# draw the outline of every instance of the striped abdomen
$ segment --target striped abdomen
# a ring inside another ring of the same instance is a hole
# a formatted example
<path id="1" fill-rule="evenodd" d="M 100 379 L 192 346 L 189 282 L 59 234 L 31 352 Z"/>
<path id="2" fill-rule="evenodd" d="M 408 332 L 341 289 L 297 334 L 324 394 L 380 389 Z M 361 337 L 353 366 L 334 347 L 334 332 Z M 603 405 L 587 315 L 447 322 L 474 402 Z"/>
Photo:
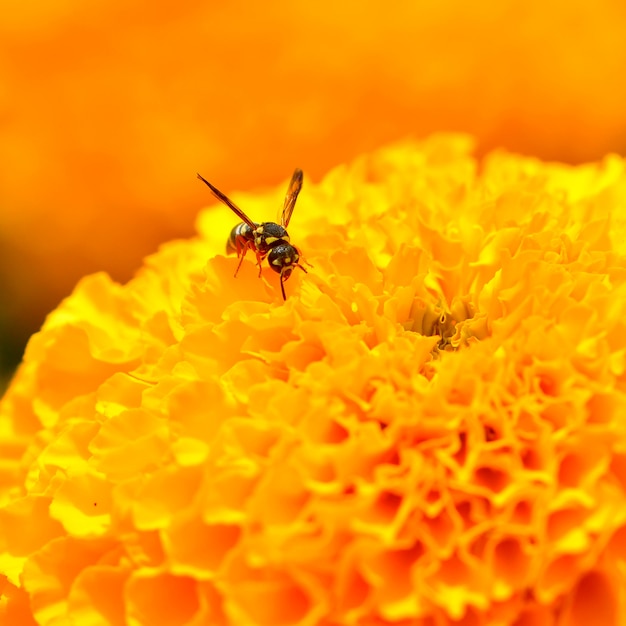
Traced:
<path id="1" fill-rule="evenodd" d="M 249 225 L 244 222 L 237 224 L 232 230 L 226 245 L 226 254 L 239 253 L 245 242 L 249 242 L 250 244 L 254 244 L 254 234 Z M 240 242 L 239 247 L 237 244 L 238 237 Z"/>

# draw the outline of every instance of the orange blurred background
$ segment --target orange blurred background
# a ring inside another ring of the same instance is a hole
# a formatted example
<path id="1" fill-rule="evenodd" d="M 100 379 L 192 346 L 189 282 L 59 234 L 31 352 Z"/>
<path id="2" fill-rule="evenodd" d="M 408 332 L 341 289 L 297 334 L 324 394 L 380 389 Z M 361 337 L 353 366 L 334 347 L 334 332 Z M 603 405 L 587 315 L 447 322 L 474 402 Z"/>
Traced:
<path id="1" fill-rule="evenodd" d="M 297 165 L 317 181 L 330 167 L 389 141 L 439 131 L 468 131 L 477 137 L 481 153 L 494 146 L 572 163 L 626 150 L 626 4 L 621 0 L 556 0 L 550 3 L 538 0 L 360 2 L 267 0 L 263 2 L 113 0 L 38 2 L 4 1 L 0 32 L 0 342 L 4 368 L 13 366 L 26 340 L 80 276 L 104 268 L 120 281 L 127 281 L 144 256 L 165 240 L 192 234 L 195 214 L 213 200 L 195 178 L 197 170 L 225 191 L 283 183 Z"/>

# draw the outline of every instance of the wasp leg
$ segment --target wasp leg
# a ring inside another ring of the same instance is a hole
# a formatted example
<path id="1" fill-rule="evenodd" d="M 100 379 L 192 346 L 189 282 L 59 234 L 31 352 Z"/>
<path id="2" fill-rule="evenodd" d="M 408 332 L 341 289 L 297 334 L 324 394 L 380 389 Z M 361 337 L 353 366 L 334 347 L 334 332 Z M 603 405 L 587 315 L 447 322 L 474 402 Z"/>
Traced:
<path id="1" fill-rule="evenodd" d="M 266 255 L 264 255 L 260 254 L 257 250 L 256 254 L 257 258 L 257 262 L 259 269 L 258 277 L 261 278 L 262 272 L 262 262 L 265 258 Z"/>
<path id="2" fill-rule="evenodd" d="M 286 301 L 286 295 L 284 287 L 284 281 L 285 283 L 284 274 L 284 268 L 282 269 L 280 273 L 280 283 L 283 300 Z"/>
<path id="3" fill-rule="evenodd" d="M 236 278 L 244 259 L 246 254 L 248 250 L 251 246 L 249 241 L 247 241 L 242 237 L 237 236 L 235 241 L 236 243 L 236 253 L 239 259 L 239 262 L 235 271 L 234 276 Z"/>
<path id="4" fill-rule="evenodd" d="M 245 251 L 239 258 L 239 262 L 235 271 L 234 276 L 236 278 L 240 268 L 242 264 L 245 257 Z"/>

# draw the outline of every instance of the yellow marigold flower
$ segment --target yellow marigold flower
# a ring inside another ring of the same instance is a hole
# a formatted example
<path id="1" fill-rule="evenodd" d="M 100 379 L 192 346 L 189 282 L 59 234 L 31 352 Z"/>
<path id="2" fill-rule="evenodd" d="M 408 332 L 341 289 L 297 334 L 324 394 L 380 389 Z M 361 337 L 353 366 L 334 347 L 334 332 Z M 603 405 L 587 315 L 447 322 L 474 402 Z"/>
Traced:
<path id="1" fill-rule="evenodd" d="M 24 360 L 1 405 L 0 552 L 2 611 L 16 624 L 312 626 L 317 625 L 616 625 L 626 622 L 626 243 L 626 163 L 617 156 L 583 167 L 562 166 L 496 152 L 479 162 L 464 136 L 438 136 L 419 144 L 394 145 L 331 172 L 318 186 L 305 181 L 289 234 L 315 268 L 291 276 L 283 303 L 276 275 L 265 265 L 261 281 L 251 258 L 233 279 L 237 259 L 221 254 L 234 217 L 220 204 L 200 215 L 198 238 L 169 243 L 149 259 L 128 285 L 115 284 L 103 273 L 83 279 L 31 340 Z M 282 187 L 264 195 L 235 195 L 233 199 L 255 220 L 271 219 L 284 191 Z"/>

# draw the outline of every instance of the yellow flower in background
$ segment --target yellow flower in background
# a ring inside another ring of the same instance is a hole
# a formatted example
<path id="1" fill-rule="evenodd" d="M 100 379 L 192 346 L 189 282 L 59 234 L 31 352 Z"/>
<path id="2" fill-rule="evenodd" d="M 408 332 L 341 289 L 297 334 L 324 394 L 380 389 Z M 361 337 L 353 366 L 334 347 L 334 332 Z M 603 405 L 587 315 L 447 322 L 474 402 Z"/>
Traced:
<path id="1" fill-rule="evenodd" d="M 193 222 L 206 190 L 192 180 L 198 170 L 227 189 L 255 189 L 275 183 L 299 165 L 315 183 L 333 167 L 391 142 L 451 129 L 474 135 L 479 155 L 497 147 L 571 164 L 600 159 L 605 153 L 626 151 L 626 3 L 621 0 L 487 0 L 482 2 L 413 0 L 391 4 L 386 0 L 337 0 L 238 2 L 147 0 L 80 1 L 3 0 L 0 27 L 0 290 L 0 371 L 12 372 L 29 337 L 83 275 L 105 270 L 118 282 L 126 282 L 143 258 L 171 239 L 191 236 Z"/>
<path id="2" fill-rule="evenodd" d="M 234 279 L 237 258 L 223 256 L 225 240 L 237 219 L 221 204 L 200 215 L 198 238 L 171 242 L 150 258 L 127 285 L 115 284 L 104 273 L 84 278 L 30 342 L 24 360 L 0 407 L 0 538 L 1 608 L 17 624 L 78 624 L 291 626 L 336 625 L 619 625 L 626 619 L 626 425 L 622 418 L 626 405 L 626 166 L 617 156 L 580 168 L 546 163 L 497 152 L 478 162 L 466 136 L 436 136 L 422 143 L 394 145 L 332 171 L 317 186 L 306 180 L 288 232 L 314 268 L 291 275 L 283 303 L 277 275 L 265 263 L 261 280 L 250 257 Z M 282 184 L 267 194 L 228 193 L 253 220 L 274 220 L 285 190 Z"/>

